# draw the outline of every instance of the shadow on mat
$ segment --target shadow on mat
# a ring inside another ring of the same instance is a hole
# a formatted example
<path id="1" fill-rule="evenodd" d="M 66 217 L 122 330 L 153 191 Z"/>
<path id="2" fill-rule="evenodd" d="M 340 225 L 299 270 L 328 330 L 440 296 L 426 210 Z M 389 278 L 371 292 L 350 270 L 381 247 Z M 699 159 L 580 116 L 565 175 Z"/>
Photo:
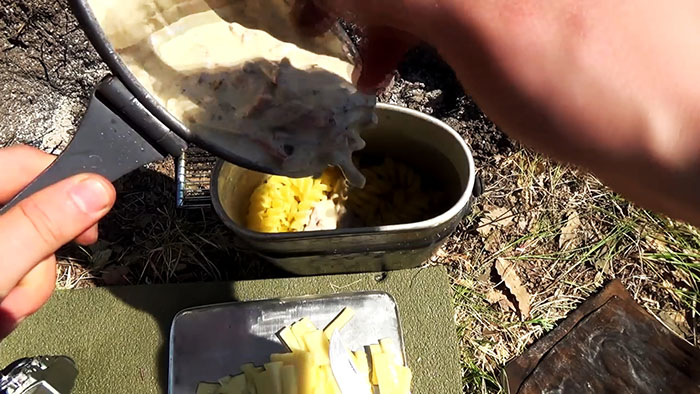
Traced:
<path id="1" fill-rule="evenodd" d="M 158 374 L 158 383 L 164 393 L 168 387 L 169 341 L 170 331 L 172 322 L 177 313 L 184 309 L 204 305 L 238 301 L 235 287 L 229 283 L 215 282 L 216 283 L 197 284 L 115 287 L 110 289 L 111 293 L 129 305 L 150 314 L 158 323 L 163 340 L 158 350 L 156 363 Z M 210 365 L 191 365 L 192 370 L 187 372 L 192 376 L 210 376 L 217 367 Z M 279 344 L 261 339 L 256 342 L 246 344 L 246 346 L 258 349 L 272 349 L 271 353 L 279 350 Z M 221 373 L 215 372 L 216 377 L 211 377 L 211 380 L 230 374 L 236 374 L 240 371 L 234 370 L 235 366 L 221 365 Z M 240 349 L 230 348 L 231 353 Z M 208 332 L 202 332 L 201 336 L 206 336 Z"/>

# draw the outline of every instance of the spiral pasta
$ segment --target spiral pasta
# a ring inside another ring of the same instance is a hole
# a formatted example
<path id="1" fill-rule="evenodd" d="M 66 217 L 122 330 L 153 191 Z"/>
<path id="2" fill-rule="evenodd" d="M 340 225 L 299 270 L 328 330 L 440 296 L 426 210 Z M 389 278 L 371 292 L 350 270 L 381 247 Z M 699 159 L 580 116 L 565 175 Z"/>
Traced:
<path id="1" fill-rule="evenodd" d="M 438 196 L 434 193 L 428 193 L 423 188 L 420 175 L 406 165 L 387 157 L 381 164 L 360 169 L 367 180 L 364 189 L 351 189 L 347 203 L 349 209 L 361 218 L 365 225 L 372 226 L 408 223 L 427 219 L 431 214 L 433 203 Z"/>

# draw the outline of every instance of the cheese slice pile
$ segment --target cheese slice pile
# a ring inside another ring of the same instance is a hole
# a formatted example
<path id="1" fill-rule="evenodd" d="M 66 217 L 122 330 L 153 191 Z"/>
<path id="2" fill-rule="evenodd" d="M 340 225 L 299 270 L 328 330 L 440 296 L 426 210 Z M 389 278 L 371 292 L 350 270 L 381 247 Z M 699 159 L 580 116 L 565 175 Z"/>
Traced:
<path id="1" fill-rule="evenodd" d="M 324 330 L 317 329 L 308 318 L 304 318 L 281 330 L 278 335 L 291 352 L 270 354 L 270 361 L 262 366 L 247 364 L 241 366 L 241 374 L 222 378 L 217 382 L 200 382 L 196 394 L 341 394 L 330 367 L 329 350 L 330 339 L 335 331 L 339 330 L 354 317 L 353 309 L 345 308 Z M 348 350 L 357 369 L 363 373 L 362 378 L 367 380 L 374 393 L 387 394 L 409 394 L 412 376 L 411 370 L 403 365 L 402 358 L 391 339 L 386 338 L 368 346 L 369 354 L 363 349 L 352 351 Z"/>

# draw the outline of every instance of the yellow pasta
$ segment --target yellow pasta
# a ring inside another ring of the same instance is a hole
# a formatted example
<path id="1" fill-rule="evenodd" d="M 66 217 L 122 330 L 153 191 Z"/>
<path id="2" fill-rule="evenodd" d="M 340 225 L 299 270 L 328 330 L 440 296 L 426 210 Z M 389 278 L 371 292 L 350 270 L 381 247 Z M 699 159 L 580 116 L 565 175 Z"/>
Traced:
<path id="1" fill-rule="evenodd" d="M 344 191 L 347 187 L 340 171 L 334 168 L 328 168 L 317 180 L 312 177 L 302 178 L 290 178 L 279 176 L 270 176 L 254 190 L 251 196 L 245 225 L 251 230 L 270 233 L 303 231 L 307 225 L 315 204 L 330 199 L 334 200 L 338 196 L 344 195 Z"/>
<path id="2" fill-rule="evenodd" d="M 367 181 L 364 189 L 354 189 L 350 191 L 347 202 L 348 208 L 361 218 L 365 225 L 373 226 L 406 223 L 427 219 L 431 212 L 431 196 L 423 189 L 420 176 L 412 169 L 406 165 L 387 158 L 379 165 L 366 167 L 361 170 Z"/>

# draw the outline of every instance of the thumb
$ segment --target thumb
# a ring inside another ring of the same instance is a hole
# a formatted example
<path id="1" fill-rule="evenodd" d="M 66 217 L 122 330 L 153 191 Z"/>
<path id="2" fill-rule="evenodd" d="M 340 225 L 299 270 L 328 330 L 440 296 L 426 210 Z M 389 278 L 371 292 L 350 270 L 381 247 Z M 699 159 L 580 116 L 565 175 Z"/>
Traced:
<path id="1" fill-rule="evenodd" d="M 40 262 L 52 255 L 59 248 L 77 237 L 95 224 L 105 215 L 114 204 L 116 193 L 110 182 L 101 176 L 88 174 L 83 174 L 72 177 L 41 190 L 23 201 L 0 217 L 0 265 L 3 271 L 0 277 L 0 301 L 20 282 L 20 280 Z"/>

